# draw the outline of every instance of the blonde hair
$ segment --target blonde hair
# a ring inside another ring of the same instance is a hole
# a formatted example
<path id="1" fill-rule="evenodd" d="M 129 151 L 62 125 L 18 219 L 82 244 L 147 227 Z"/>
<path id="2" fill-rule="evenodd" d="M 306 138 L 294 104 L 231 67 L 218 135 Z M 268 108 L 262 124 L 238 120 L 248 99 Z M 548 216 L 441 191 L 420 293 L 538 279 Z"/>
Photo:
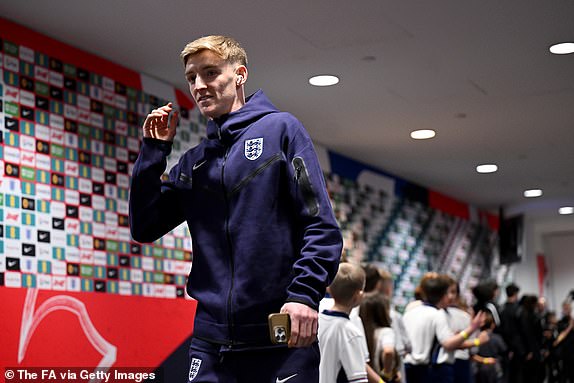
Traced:
<path id="1" fill-rule="evenodd" d="M 201 52 L 201 51 L 208 50 L 216 54 L 223 59 L 230 63 L 237 63 L 247 66 L 247 54 L 243 47 L 234 39 L 230 37 L 218 35 L 211 35 L 209 36 L 204 36 L 189 43 L 185 46 L 180 55 L 184 66 L 187 64 L 187 60 L 192 56 Z"/>
<path id="2" fill-rule="evenodd" d="M 365 283 L 365 273 L 362 268 L 357 265 L 349 263 L 341 263 L 335 278 L 329 287 L 330 293 L 336 303 L 347 305 L 350 304 L 355 293 L 364 289 Z"/>

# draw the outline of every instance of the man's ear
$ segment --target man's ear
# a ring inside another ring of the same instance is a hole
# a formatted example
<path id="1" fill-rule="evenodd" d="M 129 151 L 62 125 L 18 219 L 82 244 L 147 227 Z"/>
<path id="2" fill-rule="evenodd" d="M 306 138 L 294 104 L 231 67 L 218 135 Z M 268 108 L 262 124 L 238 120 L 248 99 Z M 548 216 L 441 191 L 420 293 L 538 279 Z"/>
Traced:
<path id="1" fill-rule="evenodd" d="M 236 75 L 236 85 L 239 86 L 243 85 L 246 81 L 248 76 L 248 72 L 246 67 L 243 65 L 239 65 L 236 69 L 235 71 Z"/>

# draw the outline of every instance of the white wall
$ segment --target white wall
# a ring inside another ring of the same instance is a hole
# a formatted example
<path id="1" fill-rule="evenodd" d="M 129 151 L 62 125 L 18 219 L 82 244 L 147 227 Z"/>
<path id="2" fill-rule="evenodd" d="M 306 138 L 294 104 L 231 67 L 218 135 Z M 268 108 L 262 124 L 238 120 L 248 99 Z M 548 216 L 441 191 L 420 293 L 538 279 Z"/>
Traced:
<path id="1" fill-rule="evenodd" d="M 559 309 L 562 302 L 570 291 L 574 290 L 574 232 L 565 232 L 563 233 L 554 233 L 544 236 L 544 245 L 546 253 L 547 263 L 549 271 L 548 280 L 549 289 L 553 294 L 551 303 L 554 309 Z"/>
<path id="2" fill-rule="evenodd" d="M 574 288 L 574 240 L 574 220 L 572 216 L 564 216 L 542 217 L 525 214 L 525 256 L 521 263 L 517 264 L 514 273 L 514 282 L 521 287 L 521 294 L 539 294 L 538 283 L 538 275 L 536 259 L 537 254 L 546 255 L 546 264 L 548 271 L 548 277 L 545 284 L 545 294 L 550 309 L 559 311 L 561 302 L 566 297 L 562 286 L 570 286 L 570 290 Z"/>

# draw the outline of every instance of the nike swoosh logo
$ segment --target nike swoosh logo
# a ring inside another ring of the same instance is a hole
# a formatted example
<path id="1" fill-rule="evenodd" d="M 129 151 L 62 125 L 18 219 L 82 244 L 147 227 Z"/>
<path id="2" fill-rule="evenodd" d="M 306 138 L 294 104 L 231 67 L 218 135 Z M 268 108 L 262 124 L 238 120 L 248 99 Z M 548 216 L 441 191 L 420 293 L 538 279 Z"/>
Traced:
<path id="1" fill-rule="evenodd" d="M 193 170 L 195 170 L 202 166 L 202 165 L 206 163 L 207 160 L 205 160 L 199 163 L 194 164 L 193 166 Z"/>
<path id="2" fill-rule="evenodd" d="M 282 379 L 276 378 L 276 383 L 283 383 L 298 375 L 299 374 L 294 374 L 290 376 Z"/>

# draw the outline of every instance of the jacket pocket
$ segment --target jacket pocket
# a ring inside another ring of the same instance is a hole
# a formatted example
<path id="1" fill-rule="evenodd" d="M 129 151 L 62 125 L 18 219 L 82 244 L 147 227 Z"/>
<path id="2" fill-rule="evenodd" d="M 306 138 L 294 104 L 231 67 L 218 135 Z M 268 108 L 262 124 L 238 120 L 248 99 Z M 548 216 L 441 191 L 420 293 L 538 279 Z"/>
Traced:
<path id="1" fill-rule="evenodd" d="M 251 180 L 271 166 L 273 164 L 278 161 L 283 157 L 281 153 L 277 153 L 272 156 L 264 162 L 253 171 L 241 180 L 232 188 L 228 194 L 228 196 L 232 196 L 251 181 Z"/>
<path id="2" fill-rule="evenodd" d="M 303 199 L 305 205 L 308 211 L 311 216 L 317 216 L 319 213 L 319 205 L 318 200 L 312 185 L 310 179 L 304 160 L 300 157 L 296 157 L 292 159 L 292 163 L 295 173 L 295 181 L 301 192 Z"/>
<path id="3" fill-rule="evenodd" d="M 175 184 L 179 192 L 182 197 L 186 198 L 193 189 L 193 178 L 191 174 L 188 174 L 188 172 L 184 170 L 180 170 L 179 175 L 178 175 L 176 180 L 176 184 Z"/>
<path id="4" fill-rule="evenodd" d="M 180 172 L 178 178 L 178 182 L 185 188 L 191 188 L 192 186 L 192 177 L 188 175 L 181 171 Z"/>

